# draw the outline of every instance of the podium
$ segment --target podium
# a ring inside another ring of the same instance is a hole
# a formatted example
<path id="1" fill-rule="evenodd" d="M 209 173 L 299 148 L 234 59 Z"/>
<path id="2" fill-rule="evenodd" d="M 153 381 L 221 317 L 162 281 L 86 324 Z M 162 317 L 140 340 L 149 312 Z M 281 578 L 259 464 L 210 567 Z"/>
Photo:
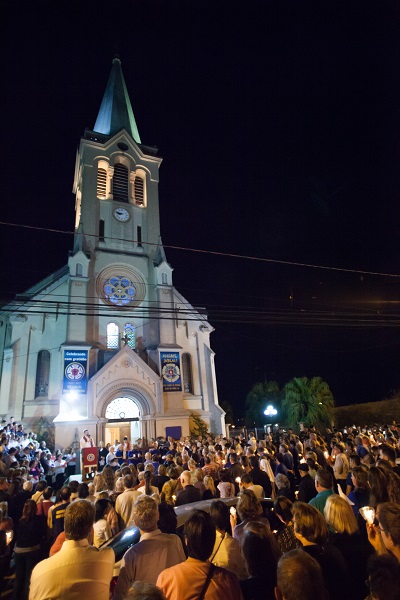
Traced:
<path id="1" fill-rule="evenodd" d="M 91 474 L 97 471 L 98 465 L 99 448 L 94 446 L 90 447 L 82 448 L 82 480 L 87 479 L 91 476 Z"/>

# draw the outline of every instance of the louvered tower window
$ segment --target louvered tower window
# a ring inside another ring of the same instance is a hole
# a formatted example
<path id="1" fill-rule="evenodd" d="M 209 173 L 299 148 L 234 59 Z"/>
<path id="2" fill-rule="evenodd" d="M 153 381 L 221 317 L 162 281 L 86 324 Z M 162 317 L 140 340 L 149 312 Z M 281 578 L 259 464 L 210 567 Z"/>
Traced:
<path id="1" fill-rule="evenodd" d="M 144 206 L 144 180 L 141 176 L 136 176 L 134 183 L 134 194 L 135 204 L 139 206 Z"/>
<path id="2" fill-rule="evenodd" d="M 182 370 L 184 386 L 184 393 L 192 393 L 193 388 L 192 381 L 192 373 L 191 356 L 187 353 L 182 354 Z"/>
<path id="3" fill-rule="evenodd" d="M 97 183 L 97 197 L 100 198 L 106 198 L 107 186 L 107 173 L 106 169 L 102 168 L 98 168 Z"/>
<path id="4" fill-rule="evenodd" d="M 35 397 L 44 396 L 48 395 L 49 378 L 50 370 L 50 352 L 47 350 L 41 350 L 38 354 L 36 375 L 35 392 Z"/>
<path id="5" fill-rule="evenodd" d="M 114 167 L 113 186 L 113 199 L 120 202 L 128 202 L 128 170 L 125 166 L 120 163 L 116 163 Z"/>

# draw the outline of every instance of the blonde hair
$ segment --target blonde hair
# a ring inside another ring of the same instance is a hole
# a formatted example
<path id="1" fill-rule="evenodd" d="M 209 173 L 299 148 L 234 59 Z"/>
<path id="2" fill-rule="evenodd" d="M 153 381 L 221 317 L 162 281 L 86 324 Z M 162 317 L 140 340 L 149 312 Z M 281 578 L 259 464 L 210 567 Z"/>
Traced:
<path id="1" fill-rule="evenodd" d="M 211 491 L 214 497 L 216 492 L 213 478 L 210 476 L 205 476 L 203 480 L 203 482 L 205 486 L 205 488 Z"/>
<path id="2" fill-rule="evenodd" d="M 102 491 L 105 487 L 105 480 L 103 475 L 99 473 L 97 474 L 96 474 L 93 481 L 95 488 L 95 493 L 98 493 Z"/>
<path id="3" fill-rule="evenodd" d="M 324 510 L 324 515 L 327 523 L 336 533 L 346 533 L 350 535 L 355 534 L 358 530 L 357 521 L 350 504 L 347 500 L 335 494 L 328 497 Z"/>
<path id="4" fill-rule="evenodd" d="M 197 468 L 195 471 L 195 475 L 196 475 L 198 481 L 201 482 L 202 482 L 204 478 L 204 474 L 201 468 Z"/>

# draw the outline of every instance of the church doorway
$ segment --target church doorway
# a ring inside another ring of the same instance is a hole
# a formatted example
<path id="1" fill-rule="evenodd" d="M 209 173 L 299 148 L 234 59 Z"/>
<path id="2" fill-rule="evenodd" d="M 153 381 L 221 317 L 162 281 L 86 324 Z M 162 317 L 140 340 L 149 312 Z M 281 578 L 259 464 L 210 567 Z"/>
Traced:
<path id="1" fill-rule="evenodd" d="M 114 399 L 109 403 L 106 409 L 105 416 L 108 421 L 105 428 L 105 444 L 109 443 L 114 446 L 116 442 L 121 443 L 125 436 L 134 443 L 142 436 L 142 430 L 140 418 L 140 411 L 138 406 L 132 398 L 122 396 Z"/>

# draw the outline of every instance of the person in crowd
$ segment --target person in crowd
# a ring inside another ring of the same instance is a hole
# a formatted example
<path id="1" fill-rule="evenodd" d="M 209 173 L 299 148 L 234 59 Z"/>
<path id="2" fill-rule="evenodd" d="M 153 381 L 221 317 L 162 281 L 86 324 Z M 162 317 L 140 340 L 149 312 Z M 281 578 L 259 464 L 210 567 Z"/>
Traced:
<path id="1" fill-rule="evenodd" d="M 215 543 L 216 531 L 211 516 L 204 511 L 194 510 L 189 516 L 185 524 L 185 535 L 187 543 L 189 557 L 186 561 L 164 570 L 158 577 L 156 584 L 163 592 L 167 600 L 189 600 L 193 598 L 200 598 L 202 593 L 207 600 L 219 600 L 224 597 L 233 600 L 242 600 L 243 598 L 237 578 L 234 574 L 227 570 L 212 564 L 209 560 Z"/>
<path id="2" fill-rule="evenodd" d="M 116 479 L 114 471 L 111 466 L 107 465 L 106 465 L 102 471 L 102 475 L 104 479 L 105 487 L 103 489 L 107 490 L 109 494 L 113 493 L 115 488 L 115 483 Z"/>
<path id="3" fill-rule="evenodd" d="M 47 523 L 47 519 L 50 508 L 55 504 L 52 499 L 54 492 L 53 488 L 47 486 L 44 490 L 41 498 L 39 502 L 37 502 L 37 514 L 40 516 L 44 516 Z"/>
<path id="4" fill-rule="evenodd" d="M 145 494 L 153 497 L 159 503 L 160 499 L 157 486 L 152 485 L 153 476 L 151 470 L 145 470 L 143 478 L 145 484 L 137 490 L 140 494 Z"/>
<path id="5" fill-rule="evenodd" d="M 368 473 L 368 480 L 370 491 L 369 505 L 375 508 L 381 503 L 388 502 L 389 498 L 387 482 L 387 478 L 384 470 L 380 468 L 375 466 L 370 466 Z"/>
<path id="6" fill-rule="evenodd" d="M 37 503 L 41 501 L 43 497 L 43 493 L 46 487 L 46 480 L 42 480 L 37 483 L 35 492 L 32 496 L 32 500 L 33 500 Z"/>
<path id="7" fill-rule="evenodd" d="M 275 482 L 277 490 L 277 495 L 286 497 L 293 502 L 295 501 L 295 496 L 294 492 L 290 489 L 290 482 L 287 476 L 279 473 L 275 477 Z"/>
<path id="8" fill-rule="evenodd" d="M 346 485 L 347 477 L 349 470 L 349 464 L 348 459 L 344 451 L 344 447 L 342 443 L 338 442 L 333 444 L 333 458 L 332 463 L 334 474 L 336 484 L 341 487 L 342 491 L 345 493 L 346 489 Z"/>
<path id="9" fill-rule="evenodd" d="M 142 495 L 134 504 L 133 518 L 135 525 L 139 528 L 141 537 L 139 543 L 134 545 L 127 551 L 122 559 L 120 572 L 114 595 L 114 600 L 123 600 L 132 583 L 136 581 L 143 581 L 154 584 L 162 571 L 185 560 L 185 556 L 180 539 L 175 535 L 162 533 L 158 527 L 159 514 L 157 504 L 154 499 L 146 495 Z"/>
<path id="10" fill-rule="evenodd" d="M 264 498 L 264 488 L 260 485 L 254 485 L 252 479 L 251 475 L 245 473 L 241 478 L 240 486 L 241 490 L 245 489 L 249 489 L 253 491 L 257 498 L 260 499 Z"/>
<path id="11" fill-rule="evenodd" d="M 263 487 L 264 493 L 264 497 L 271 498 L 272 489 L 271 482 L 269 476 L 265 472 L 261 470 L 259 461 L 256 456 L 250 456 L 249 462 L 251 469 L 250 474 L 254 485 L 259 485 Z"/>
<path id="12" fill-rule="evenodd" d="M 162 592 L 156 585 L 145 582 L 135 582 L 125 597 L 125 600 L 167 600 Z"/>
<path id="13" fill-rule="evenodd" d="M 199 490 L 194 487 L 191 483 L 191 473 L 188 471 L 183 471 L 180 476 L 180 481 L 183 489 L 177 493 L 175 505 L 178 506 L 189 503 L 196 502 L 201 500 L 201 494 Z"/>
<path id="14" fill-rule="evenodd" d="M 25 502 L 21 519 L 19 525 L 14 548 L 15 566 L 15 573 L 14 596 L 14 600 L 28 600 L 30 578 L 32 571 L 35 566 L 42 558 L 41 545 L 45 535 L 45 528 L 43 520 L 37 516 L 37 506 L 36 502 L 30 499 Z"/>
<path id="15" fill-rule="evenodd" d="M 93 529 L 94 531 L 93 545 L 96 547 L 99 547 L 109 539 L 112 537 L 111 528 L 107 520 L 107 515 L 112 506 L 110 500 L 106 499 L 98 499 L 95 504 L 95 516 Z"/>
<path id="16" fill-rule="evenodd" d="M 165 465 L 159 465 L 158 469 L 158 473 L 157 475 L 153 477 L 153 485 L 157 487 L 158 489 L 159 495 L 161 496 L 162 489 L 164 484 L 168 481 L 169 481 L 169 478 L 167 474 Z"/>
<path id="17" fill-rule="evenodd" d="M 244 528 L 247 522 L 254 521 L 261 521 L 269 528 L 269 521 L 262 516 L 263 514 L 262 505 L 251 490 L 243 490 L 240 494 L 236 509 L 241 522 L 236 525 L 237 519 L 236 515 L 232 515 L 231 521 L 233 524 L 233 536 L 241 545 L 244 533 Z"/>
<path id="18" fill-rule="evenodd" d="M 293 518 L 292 509 L 293 504 L 287 497 L 279 496 L 274 500 L 274 515 L 278 518 L 282 525 L 277 530 L 275 534 L 276 535 L 276 539 L 282 553 L 284 553 L 301 546 L 301 544 L 294 534 Z"/>
<path id="19" fill-rule="evenodd" d="M 118 515 L 120 519 L 120 524 L 122 528 L 126 528 L 132 522 L 133 518 L 133 510 L 134 504 L 138 497 L 140 496 L 140 492 L 134 489 L 133 485 L 134 481 L 132 475 L 125 475 L 124 479 L 124 483 L 125 491 L 118 496 L 116 500 L 115 506 L 115 510 Z"/>
<path id="20" fill-rule="evenodd" d="M 318 469 L 315 478 L 315 487 L 317 494 L 314 498 L 309 501 L 310 505 L 316 508 L 323 514 L 323 513 L 327 498 L 334 493 L 332 487 L 333 489 L 333 479 L 331 473 L 326 469 Z"/>
<path id="21" fill-rule="evenodd" d="M 299 463 L 297 469 L 299 473 L 300 477 L 300 481 L 298 489 L 298 495 L 297 500 L 307 503 L 317 495 L 317 492 L 315 486 L 315 482 L 309 473 L 309 465 L 306 463 Z"/>
<path id="22" fill-rule="evenodd" d="M 37 564 L 32 573 L 29 600 L 41 600 L 45 598 L 49 600 L 80 600 L 85 597 L 96 598 L 96 600 L 109 600 L 109 588 L 113 572 L 115 556 L 111 548 L 97 548 L 89 545 L 88 539 L 91 534 L 95 515 L 95 509 L 92 503 L 85 500 L 76 500 L 69 505 L 65 512 L 65 533 L 66 539 L 59 552 Z"/>
<path id="23" fill-rule="evenodd" d="M 70 503 L 71 490 L 69 486 L 63 486 L 60 491 L 60 496 L 61 504 L 55 504 L 52 513 L 52 527 L 54 539 L 64 530 L 64 523 L 65 513 L 66 509 Z"/>
<path id="24" fill-rule="evenodd" d="M 229 466 L 227 467 L 229 472 L 230 476 L 232 482 L 236 480 L 236 478 L 240 477 L 244 474 L 244 470 L 242 466 L 239 464 L 238 460 L 238 456 L 236 452 L 230 452 L 229 457 Z"/>
<path id="25" fill-rule="evenodd" d="M 66 449 L 65 458 L 66 465 L 65 472 L 65 477 L 68 478 L 73 475 L 75 475 L 76 469 L 76 465 L 77 457 L 75 452 L 72 447 L 70 447 Z"/>
<path id="26" fill-rule="evenodd" d="M 364 506 L 368 506 L 369 504 L 370 490 L 368 480 L 368 471 L 363 467 L 359 466 L 352 469 L 351 474 L 351 478 L 353 489 L 348 495 L 349 502 L 352 502 L 352 509 L 355 515 L 358 516 L 360 509 Z"/>
<path id="27" fill-rule="evenodd" d="M 344 559 L 339 550 L 327 543 L 328 539 L 328 527 L 321 512 L 309 504 L 299 502 L 295 502 L 292 508 L 293 515 L 294 531 L 297 538 L 301 543 L 304 551 L 317 560 L 321 567 L 326 587 L 330 596 L 330 600 L 339 600 L 350 599 L 353 589 L 349 590 L 345 585 L 348 580 L 348 569 Z M 342 585 L 338 585 L 338 581 L 342 582 Z"/>
<path id="28" fill-rule="evenodd" d="M 330 543 L 339 550 L 349 567 L 349 583 L 347 587 L 352 590 L 352 598 L 356 600 L 363 600 L 365 597 L 364 583 L 366 578 L 366 566 L 370 552 L 368 546 L 368 542 L 363 540 L 360 534 L 356 518 L 348 501 L 333 493 L 327 500 L 324 510 L 325 519 L 330 531 L 329 538 Z"/>
<path id="29" fill-rule="evenodd" d="M 242 543 L 242 552 L 249 575 L 247 579 L 240 581 L 240 584 L 244 600 L 251 600 L 254 598 L 264 598 L 267 600 L 274 598 L 274 591 L 276 584 L 276 571 L 281 552 L 277 543 L 269 528 L 263 523 L 256 521 L 247 523 L 244 530 L 244 535 Z"/>
<path id="30" fill-rule="evenodd" d="M 202 499 L 206 500 L 208 499 L 212 499 L 218 497 L 219 493 L 219 491 L 215 486 L 214 480 L 212 476 L 210 475 L 206 475 L 203 480 L 204 488 L 204 490 L 202 494 Z"/>
<path id="31" fill-rule="evenodd" d="M 318 562 L 306 553 L 299 549 L 295 549 L 288 552 L 281 557 L 278 563 L 277 572 L 277 584 L 275 590 L 275 594 L 276 600 L 328 600 L 328 595 L 326 590 L 321 568 Z"/>
<path id="32" fill-rule="evenodd" d="M 175 505 L 175 501 L 178 493 L 182 488 L 179 476 L 179 470 L 175 467 L 169 467 L 167 470 L 168 481 L 163 484 L 161 498 L 167 502 L 168 504 Z"/>
<path id="33" fill-rule="evenodd" d="M 228 470 L 224 469 L 220 471 L 220 480 L 216 487 L 219 491 L 221 498 L 229 498 L 235 496 L 235 486 L 230 479 L 230 474 Z"/>
<path id="34" fill-rule="evenodd" d="M 394 556 L 400 563 L 400 505 L 395 503 L 387 502 L 378 505 L 376 513 L 376 519 L 372 525 L 367 524 L 368 540 L 379 555 L 388 553 Z"/>
<path id="35" fill-rule="evenodd" d="M 210 561 L 217 566 L 225 568 L 234 573 L 241 579 L 247 577 L 247 571 L 244 564 L 239 543 L 231 536 L 230 513 L 228 505 L 220 500 L 215 500 L 211 503 L 210 510 L 210 515 L 216 527 L 216 538 L 213 550 L 210 557 Z"/>
<path id="36" fill-rule="evenodd" d="M 239 462 L 242 467 L 244 471 L 244 474 L 246 474 L 250 473 L 251 469 L 249 462 L 249 457 L 246 455 L 242 454 L 241 456 L 240 454 Z"/>
<path id="37" fill-rule="evenodd" d="M 283 461 L 284 461 L 283 453 L 279 452 L 278 451 L 275 455 L 275 461 L 276 465 L 275 472 L 275 476 L 278 474 L 282 474 L 286 476 L 287 476 L 288 472 L 288 470 L 286 466 Z"/>
<path id="38" fill-rule="evenodd" d="M 365 600 L 398 600 L 400 597 L 400 564 L 394 557 L 387 555 L 375 555 L 370 558 L 368 565 L 368 577 L 366 583 L 370 593 Z"/>
<path id="39" fill-rule="evenodd" d="M 187 549 L 183 533 L 178 530 L 178 521 L 176 513 L 172 505 L 165 502 L 161 502 L 158 504 L 159 518 L 158 523 L 158 527 L 161 531 L 163 533 L 173 534 L 178 536 L 182 544 L 183 549 L 186 557 L 187 557 Z"/>

